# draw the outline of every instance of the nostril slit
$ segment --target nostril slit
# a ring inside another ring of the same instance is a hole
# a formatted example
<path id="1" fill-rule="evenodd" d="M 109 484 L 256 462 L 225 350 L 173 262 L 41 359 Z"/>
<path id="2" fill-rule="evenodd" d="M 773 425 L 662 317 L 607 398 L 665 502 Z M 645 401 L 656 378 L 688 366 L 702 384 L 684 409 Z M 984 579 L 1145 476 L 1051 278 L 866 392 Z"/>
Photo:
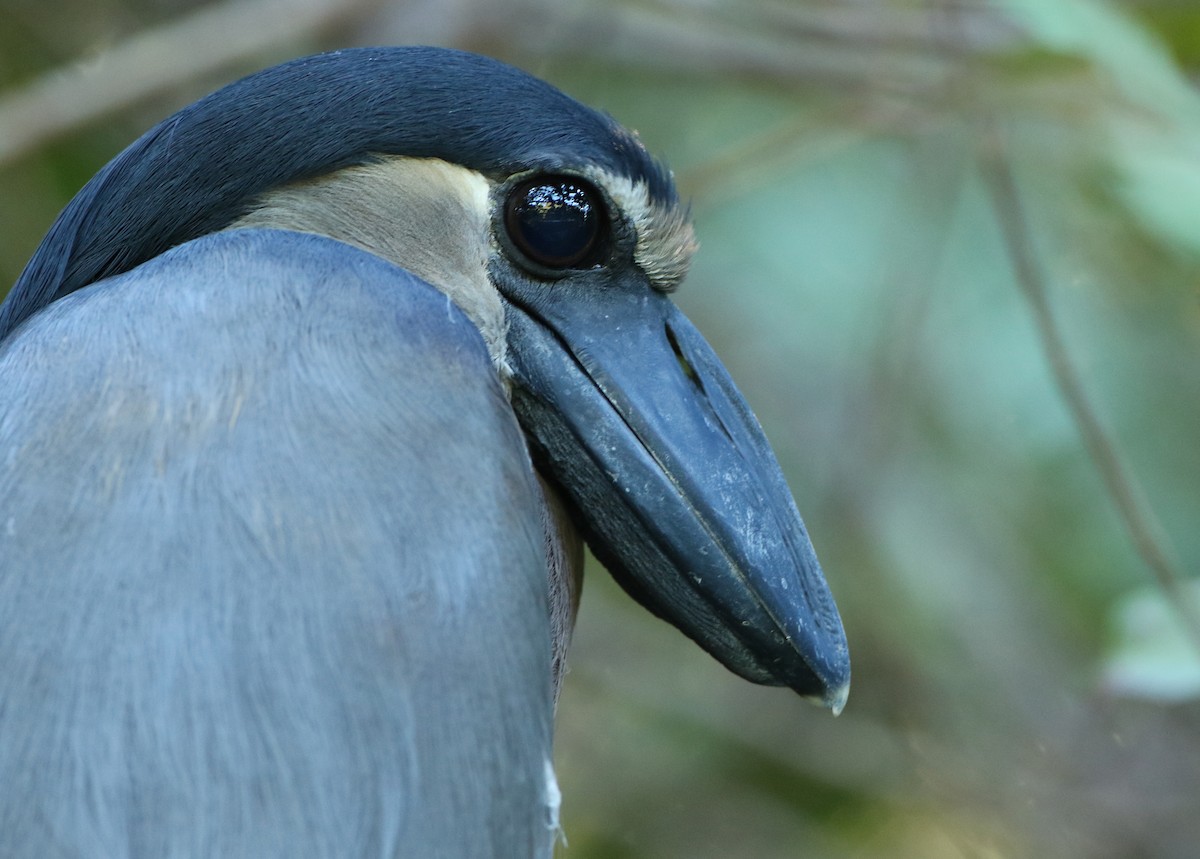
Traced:
<path id="1" fill-rule="evenodd" d="M 704 389 L 700 377 L 682 352 L 677 339 L 669 324 L 664 326 L 666 337 L 674 353 L 680 367 L 685 376 L 702 392 Z"/>

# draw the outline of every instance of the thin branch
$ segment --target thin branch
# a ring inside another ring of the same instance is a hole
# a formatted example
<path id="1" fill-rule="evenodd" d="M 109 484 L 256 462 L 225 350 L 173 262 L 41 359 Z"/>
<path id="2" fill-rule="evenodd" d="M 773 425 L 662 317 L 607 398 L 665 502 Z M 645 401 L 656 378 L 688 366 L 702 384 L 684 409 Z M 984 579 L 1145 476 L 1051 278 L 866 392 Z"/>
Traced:
<path id="1" fill-rule="evenodd" d="M 1050 305 L 1047 285 L 1037 259 L 1003 133 L 992 120 L 981 120 L 982 140 L 981 167 L 1019 285 L 1029 303 L 1043 349 L 1057 387 L 1138 555 L 1150 570 L 1161 589 L 1175 607 L 1186 631 L 1200 652 L 1200 612 L 1184 585 L 1188 578 L 1176 565 L 1166 537 L 1131 470 L 1127 467 L 1088 398 L 1080 376 L 1071 359 Z"/>
<path id="2" fill-rule="evenodd" d="M 104 116 L 292 40 L 308 36 L 340 22 L 374 4 L 363 0 L 231 0 L 203 8 L 172 23 L 141 32 L 105 51 L 92 60 L 72 64 L 46 74 L 24 86 L 0 94 L 0 165 L 17 159 L 42 144 Z"/>

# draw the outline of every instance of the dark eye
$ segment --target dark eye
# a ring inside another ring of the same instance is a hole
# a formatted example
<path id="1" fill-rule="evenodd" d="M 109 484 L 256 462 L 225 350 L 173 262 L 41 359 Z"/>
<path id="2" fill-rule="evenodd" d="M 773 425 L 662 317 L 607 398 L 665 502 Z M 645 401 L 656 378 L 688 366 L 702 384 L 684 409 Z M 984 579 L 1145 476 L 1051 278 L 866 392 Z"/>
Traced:
<path id="1" fill-rule="evenodd" d="M 576 268 L 589 261 L 598 247 L 606 220 L 601 196 L 591 185 L 573 176 L 538 176 L 521 183 L 510 192 L 505 205 L 505 227 L 514 246 L 534 263 L 552 269 Z"/>

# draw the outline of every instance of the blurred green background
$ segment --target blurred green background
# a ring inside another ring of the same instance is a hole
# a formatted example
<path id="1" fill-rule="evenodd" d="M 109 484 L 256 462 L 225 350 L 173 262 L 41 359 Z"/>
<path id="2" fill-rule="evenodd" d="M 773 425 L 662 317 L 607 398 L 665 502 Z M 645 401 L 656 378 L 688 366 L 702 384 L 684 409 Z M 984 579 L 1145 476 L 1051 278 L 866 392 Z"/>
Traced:
<path id="1" fill-rule="evenodd" d="M 854 688 L 838 720 L 784 691 L 745 684 L 624 596 L 597 565 L 589 568 L 572 663 L 559 711 L 557 751 L 568 859 L 656 857 L 1180 857 L 1200 856 L 1200 659 L 1179 618 L 1200 559 L 1200 256 L 1200 3 L 1183 0 L 1016 0 L 988 3 L 965 0 L 625 0 L 323 0 L 0 0 L 0 284 L 11 284 L 60 208 L 96 169 L 155 121 L 220 84 L 283 58 L 354 43 L 429 43 L 461 46 L 509 60 L 618 117 L 672 165 L 693 209 L 703 248 L 678 300 L 728 363 L 775 445 L 840 605 L 854 660 Z"/>

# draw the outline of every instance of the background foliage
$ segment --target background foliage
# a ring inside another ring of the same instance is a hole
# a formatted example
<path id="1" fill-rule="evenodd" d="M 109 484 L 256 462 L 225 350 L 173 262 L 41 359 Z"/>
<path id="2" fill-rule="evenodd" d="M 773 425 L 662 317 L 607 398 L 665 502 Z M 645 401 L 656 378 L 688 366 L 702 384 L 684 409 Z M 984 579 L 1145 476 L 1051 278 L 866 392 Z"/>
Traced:
<path id="1" fill-rule="evenodd" d="M 840 604 L 854 655 L 854 692 L 837 721 L 782 690 L 755 688 L 735 678 L 620 593 L 597 566 L 590 567 L 569 680 L 560 706 L 557 757 L 570 859 L 654 857 L 1195 857 L 1200 834 L 1200 659 L 1179 618 L 1200 557 L 1200 228 L 1200 101 L 1192 77 L 1200 60 L 1200 6 L 1175 1 L 1001 0 L 559 0 L 255 0 L 0 0 L 0 283 L 12 283 L 57 211 L 97 168 L 160 117 L 237 75 L 293 55 L 354 43 L 439 43 L 475 49 L 514 62 L 619 117 L 675 167 L 704 245 L 679 301 L 729 364 L 776 446 Z"/>

